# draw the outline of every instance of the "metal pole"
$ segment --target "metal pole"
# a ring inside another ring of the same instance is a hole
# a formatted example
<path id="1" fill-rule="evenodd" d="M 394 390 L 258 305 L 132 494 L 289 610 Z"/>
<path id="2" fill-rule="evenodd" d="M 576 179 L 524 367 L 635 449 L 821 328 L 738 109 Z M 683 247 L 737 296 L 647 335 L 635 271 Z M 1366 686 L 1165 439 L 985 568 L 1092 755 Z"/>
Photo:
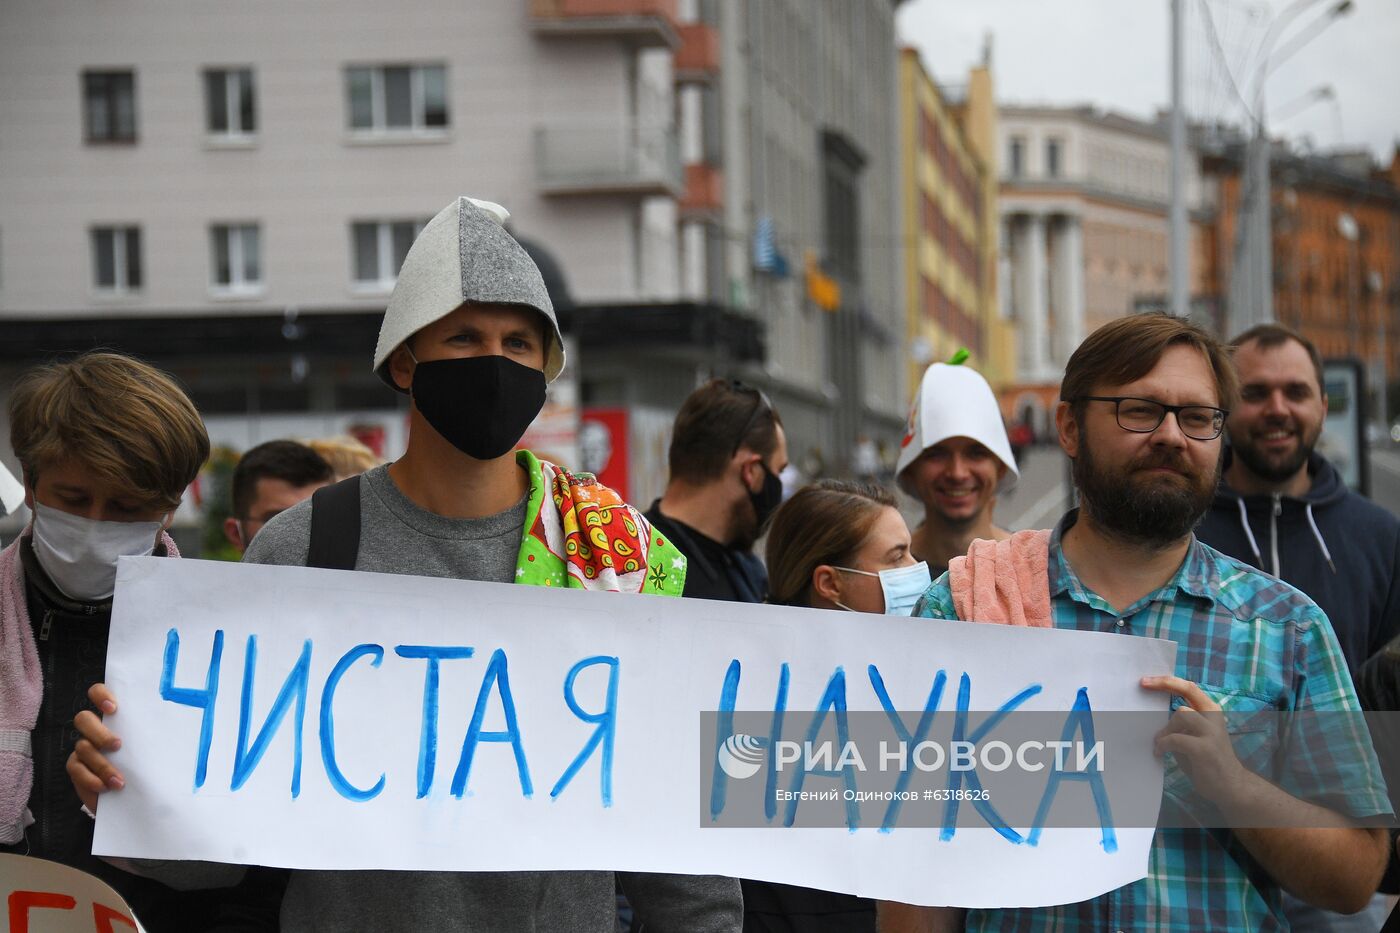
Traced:
<path id="1" fill-rule="evenodd" d="M 1186 135 L 1183 97 L 1184 53 L 1183 30 L 1183 0 L 1171 0 L 1171 106 L 1170 129 L 1171 173 L 1169 224 L 1170 228 L 1170 308 L 1173 315 L 1184 317 L 1189 313 L 1189 273 L 1188 226 L 1186 200 Z"/>

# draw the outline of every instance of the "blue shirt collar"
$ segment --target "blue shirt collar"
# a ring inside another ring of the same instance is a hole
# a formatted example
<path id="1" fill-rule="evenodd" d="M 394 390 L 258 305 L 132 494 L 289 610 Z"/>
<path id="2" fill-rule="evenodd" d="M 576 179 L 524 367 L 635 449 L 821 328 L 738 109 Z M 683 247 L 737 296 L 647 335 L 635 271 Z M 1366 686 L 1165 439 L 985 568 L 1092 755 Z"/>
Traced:
<path id="1" fill-rule="evenodd" d="M 1172 599 L 1177 591 L 1186 595 L 1212 601 L 1219 590 L 1220 578 L 1219 569 L 1208 548 L 1192 534 L 1185 558 L 1177 572 L 1163 587 L 1140 600 L 1133 609 L 1152 602 Z M 1074 508 L 1065 513 L 1052 532 L 1049 544 L 1048 563 L 1049 589 L 1052 597 L 1067 594 L 1073 600 L 1084 603 L 1102 600 L 1084 585 L 1063 555 L 1062 536 L 1079 519 L 1079 508 Z"/>

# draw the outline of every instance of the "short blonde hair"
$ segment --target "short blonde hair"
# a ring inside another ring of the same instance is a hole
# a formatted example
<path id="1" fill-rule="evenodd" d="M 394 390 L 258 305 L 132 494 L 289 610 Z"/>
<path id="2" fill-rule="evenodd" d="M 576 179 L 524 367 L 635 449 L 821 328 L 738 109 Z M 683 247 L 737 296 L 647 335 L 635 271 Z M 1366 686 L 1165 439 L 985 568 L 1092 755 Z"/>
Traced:
<path id="1" fill-rule="evenodd" d="M 43 468 L 72 459 L 98 476 L 161 508 L 175 508 L 209 456 L 210 445 L 205 427 L 193 403 L 171 377 L 146 363 L 117 353 L 93 351 L 69 360 L 38 365 L 22 374 L 13 387 L 9 401 L 10 443 L 32 487 Z"/>
<path id="2" fill-rule="evenodd" d="M 336 481 L 360 474 L 381 464 L 381 459 L 366 445 L 349 434 L 309 440 L 305 444 L 322 457 L 331 467 Z"/>

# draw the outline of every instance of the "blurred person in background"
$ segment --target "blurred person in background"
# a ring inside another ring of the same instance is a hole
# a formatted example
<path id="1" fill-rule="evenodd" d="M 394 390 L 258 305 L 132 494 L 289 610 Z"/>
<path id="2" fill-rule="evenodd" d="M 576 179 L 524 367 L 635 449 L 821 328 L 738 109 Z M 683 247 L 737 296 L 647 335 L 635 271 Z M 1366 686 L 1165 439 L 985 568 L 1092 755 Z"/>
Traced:
<path id="1" fill-rule="evenodd" d="M 995 395 L 986 380 L 976 371 L 962 364 L 934 363 L 926 370 L 914 401 L 896 467 L 898 487 L 924 505 L 924 519 L 913 531 L 913 554 L 928 563 L 935 578 L 941 575 L 953 558 L 964 555 L 975 539 L 1005 540 L 1010 534 L 993 523 L 996 497 L 1012 488 L 1020 476 Z"/>
<path id="2" fill-rule="evenodd" d="M 94 825 L 64 770 L 77 734 L 70 731 L 76 714 L 88 707 L 87 686 L 103 679 L 118 558 L 125 555 L 180 556 L 167 530 L 185 491 L 209 456 L 210 444 L 201 418 L 184 392 L 162 371 L 120 354 L 99 352 L 33 368 L 20 376 L 9 397 L 10 442 L 23 470 L 24 503 L 34 512 L 30 525 L 0 555 L 0 852 L 52 859 L 103 879 L 128 902 L 148 931 L 227 929 L 217 923 L 236 912 L 242 929 L 274 929 L 279 890 L 253 884 L 215 895 L 178 893 L 160 883 L 126 873 L 91 854 Z"/>
<path id="3" fill-rule="evenodd" d="M 323 438 L 313 439 L 307 442 L 308 446 L 325 460 L 332 468 L 335 482 L 360 474 L 380 465 L 384 462 L 366 445 L 351 435 L 346 434 Z"/>
<path id="4" fill-rule="evenodd" d="M 755 603 L 763 602 L 767 594 L 767 577 L 762 564 L 751 550 L 783 496 L 782 474 L 788 465 L 787 441 L 779 414 L 762 391 L 737 381 L 713 379 L 692 392 L 683 403 L 675 420 L 669 452 L 670 479 L 662 496 L 645 513 L 652 526 L 667 534 L 688 557 L 689 567 L 684 596 Z"/>
<path id="5" fill-rule="evenodd" d="M 270 441 L 255 446 L 243 454 L 234 469 L 231 481 L 232 515 L 224 521 L 224 535 L 240 555 L 244 552 L 263 525 L 277 515 L 311 496 L 315 491 L 335 480 L 332 465 L 309 446 L 295 441 L 282 439 Z"/>
<path id="6" fill-rule="evenodd" d="M 1300 334 L 1276 323 L 1250 329 L 1233 340 L 1233 357 L 1240 380 L 1240 395 L 1226 422 L 1229 441 L 1222 475 L 1212 507 L 1196 532 L 1199 538 L 1216 549 L 1291 583 L 1316 601 L 1331 621 L 1353 677 L 1367 659 L 1400 634 L 1400 520 L 1385 509 L 1348 488 L 1337 469 L 1316 450 L 1327 411 L 1321 358 L 1315 346 Z"/>
<path id="7" fill-rule="evenodd" d="M 859 481 L 825 480 L 802 488 L 776 510 L 767 536 L 765 553 L 770 579 L 769 603 L 877 614 L 908 615 L 930 582 L 928 567 L 911 556 L 909 531 L 889 489 Z M 849 895 L 745 878 L 743 882 L 746 933 L 875 933 L 875 901 Z"/>

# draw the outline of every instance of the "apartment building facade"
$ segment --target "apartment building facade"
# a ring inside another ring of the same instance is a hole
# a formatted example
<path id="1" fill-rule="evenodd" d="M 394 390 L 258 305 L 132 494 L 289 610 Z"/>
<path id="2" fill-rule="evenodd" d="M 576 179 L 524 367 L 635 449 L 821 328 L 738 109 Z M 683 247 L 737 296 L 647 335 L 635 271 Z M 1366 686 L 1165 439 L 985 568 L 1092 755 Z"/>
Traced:
<path id="1" fill-rule="evenodd" d="M 804 24 L 805 45 L 770 63 L 782 37 L 769 5 L 723 0 L 490 0 L 397 7 L 347 0 L 329 17 L 322 8 L 261 1 L 195 10 L 169 0 L 136 0 L 94 9 L 17 0 L 0 8 L 0 279 L 0 371 L 11 373 L 45 354 L 104 344 L 135 352 L 176 372 L 205 413 L 216 439 L 240 449 L 267 437 L 358 429 L 393 457 L 404 441 L 405 402 L 368 371 L 378 322 L 403 256 L 422 223 L 459 193 L 496 200 L 512 211 L 511 228 L 550 271 L 577 362 L 560 404 L 623 413 L 626 435 L 617 439 L 641 499 L 660 489 L 669 421 L 684 394 L 710 373 L 743 377 L 768 387 L 807 446 L 831 445 L 862 416 L 897 420 L 902 386 L 884 384 L 867 326 L 851 340 L 832 339 L 833 321 L 892 320 L 899 303 L 895 266 L 856 256 L 851 301 L 819 328 L 812 311 L 770 299 L 751 249 L 757 216 L 772 216 L 783 235 L 808 239 L 826 262 L 821 140 L 826 132 L 865 154 L 853 229 L 866 245 L 893 219 L 893 3 L 825 3 L 820 17 L 790 3 L 783 14 Z M 872 118 L 867 101 L 886 89 L 887 115 Z M 779 167 L 766 159 L 774 150 L 801 154 Z M 804 181 L 781 198 L 773 190 L 792 176 Z"/>

